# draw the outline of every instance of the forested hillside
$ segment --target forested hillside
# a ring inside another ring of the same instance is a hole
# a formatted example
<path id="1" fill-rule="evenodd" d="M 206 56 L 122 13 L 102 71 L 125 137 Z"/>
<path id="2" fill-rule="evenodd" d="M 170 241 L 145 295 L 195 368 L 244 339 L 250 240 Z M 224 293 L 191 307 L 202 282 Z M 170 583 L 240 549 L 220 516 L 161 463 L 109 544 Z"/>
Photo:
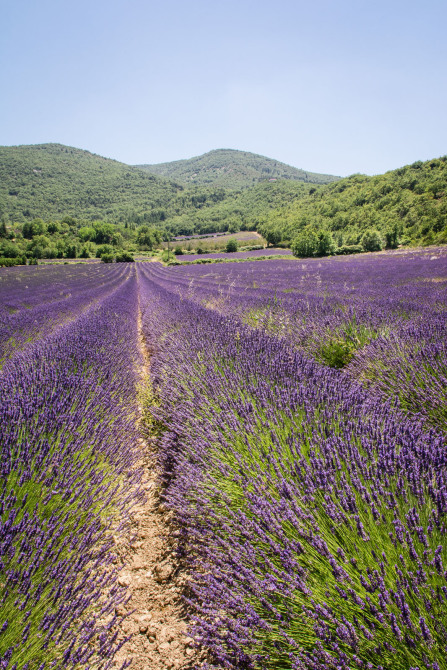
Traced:
<path id="1" fill-rule="evenodd" d="M 82 219 L 106 219 L 111 222 L 158 223 L 178 213 L 212 204 L 224 197 L 223 189 L 201 188 L 199 192 L 192 187 L 186 194 L 183 186 L 162 178 L 156 177 L 134 167 L 75 148 L 56 144 L 43 144 L 30 146 L 0 147 L 0 215 L 8 217 L 10 221 L 24 221 L 37 217 L 47 220 L 59 219 L 67 215 Z"/>
<path id="2" fill-rule="evenodd" d="M 329 231 L 338 245 L 357 245 L 366 231 L 377 230 L 381 236 L 394 229 L 400 244 L 426 244 L 447 243 L 447 157 L 440 158 L 416 163 L 373 177 L 357 174 L 326 185 L 316 186 L 298 184 L 290 181 L 262 184 L 242 192 L 233 194 L 204 212 L 192 212 L 173 219 L 168 224 L 178 227 L 201 229 L 205 218 L 209 225 L 217 230 L 225 230 L 226 225 L 258 230 L 267 238 L 287 244 L 304 231 Z"/>
<path id="3" fill-rule="evenodd" d="M 287 246 L 297 237 L 308 234 L 330 233 L 334 244 L 339 247 L 358 245 L 365 232 L 372 232 L 383 239 L 392 234 L 394 244 L 434 244 L 447 242 L 447 158 L 443 157 L 410 165 L 373 177 L 358 174 L 326 184 L 307 183 L 298 179 L 280 179 L 276 176 L 247 187 L 220 187 L 217 177 L 212 186 L 193 184 L 186 186 L 130 166 L 77 149 L 55 144 L 0 148 L 0 218 L 6 225 L 23 224 L 39 217 L 45 222 L 64 220 L 67 216 L 76 219 L 78 229 L 86 222 L 99 221 L 121 225 L 119 233 L 143 225 L 158 229 L 165 238 L 169 236 L 244 230 L 258 230 L 270 242 Z M 229 154 L 237 159 L 233 173 L 222 168 L 222 174 L 238 176 L 238 165 L 247 167 L 252 160 L 263 159 L 259 165 L 272 165 L 270 174 L 282 175 L 281 163 L 243 152 L 222 150 L 205 154 L 211 166 L 213 156 L 227 160 Z M 176 165 L 188 163 L 180 160 Z"/>
<path id="4" fill-rule="evenodd" d="M 183 184 L 197 184 L 221 186 L 225 188 L 237 189 L 249 187 L 262 181 L 286 179 L 315 184 L 325 184 L 340 179 L 335 176 L 310 172 L 296 168 L 270 158 L 248 152 L 228 149 L 218 149 L 190 159 L 150 165 L 142 165 L 136 166 L 150 173 L 169 178 Z"/>
<path id="5" fill-rule="evenodd" d="M 250 188 L 239 191 L 227 192 L 224 198 L 210 207 L 186 211 L 169 219 L 166 223 L 170 230 L 179 235 L 197 233 L 204 233 L 245 230 L 253 230 L 267 223 L 273 213 L 276 215 L 283 207 L 288 206 L 322 187 L 288 180 L 280 180 L 280 181 L 260 183 Z"/>
<path id="6" fill-rule="evenodd" d="M 354 175 L 316 190 L 311 189 L 308 196 L 290 202 L 270 214 L 264 230 L 280 230 L 283 238 L 291 240 L 305 229 L 329 229 L 340 244 L 357 244 L 367 229 L 376 229 L 383 234 L 392 229 L 397 230 L 400 242 L 404 244 L 417 242 L 422 244 L 447 243 L 447 156 L 440 158 L 416 163 L 376 176 Z"/>

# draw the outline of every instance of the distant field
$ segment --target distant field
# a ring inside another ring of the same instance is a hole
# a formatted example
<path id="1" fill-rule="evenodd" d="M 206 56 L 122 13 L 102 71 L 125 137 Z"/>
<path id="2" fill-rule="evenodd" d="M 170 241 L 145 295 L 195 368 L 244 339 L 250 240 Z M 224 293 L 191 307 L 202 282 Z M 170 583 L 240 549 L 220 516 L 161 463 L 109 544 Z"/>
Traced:
<path id="1" fill-rule="evenodd" d="M 208 258 L 212 259 L 233 260 L 244 258 L 263 256 L 280 255 L 292 255 L 292 251 L 289 249 L 275 248 L 263 248 L 263 249 L 241 252 L 233 252 L 229 253 L 225 252 L 208 253 L 200 254 L 184 254 L 176 257 L 176 260 L 180 262 L 185 261 L 203 260 Z"/>
<path id="2" fill-rule="evenodd" d="M 98 258 L 90 258 L 86 259 L 80 258 L 73 259 L 39 259 L 38 264 L 41 265 L 61 265 L 86 264 L 98 263 L 102 261 Z"/>
<path id="3" fill-rule="evenodd" d="M 266 241 L 260 234 L 255 231 L 242 231 L 235 233 L 228 233 L 224 234 L 218 233 L 203 237 L 185 238 L 187 237 L 177 237 L 175 241 L 170 243 L 171 248 L 178 246 L 187 251 L 192 251 L 200 247 L 203 251 L 210 252 L 224 249 L 229 239 L 236 239 L 240 246 L 258 245 L 259 244 L 266 245 Z M 168 246 L 165 242 L 164 247 Z"/>
<path id="4" fill-rule="evenodd" d="M 178 236 L 174 239 L 177 241 L 192 241 L 199 240 L 204 242 L 218 239 L 223 238 L 228 239 L 229 237 L 237 239 L 243 241 L 255 239 L 263 239 L 261 235 L 255 231 L 242 231 L 235 233 L 218 233 L 205 235 L 191 236 Z"/>

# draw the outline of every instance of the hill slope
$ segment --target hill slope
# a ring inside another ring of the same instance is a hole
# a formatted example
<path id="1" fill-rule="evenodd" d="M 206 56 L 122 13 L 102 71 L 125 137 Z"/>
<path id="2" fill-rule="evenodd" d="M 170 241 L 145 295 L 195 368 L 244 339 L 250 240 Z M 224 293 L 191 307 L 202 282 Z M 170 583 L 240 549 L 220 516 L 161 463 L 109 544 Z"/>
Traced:
<path id="1" fill-rule="evenodd" d="M 293 200 L 277 211 L 271 212 L 264 230 L 276 228 L 282 231 L 283 237 L 291 239 L 305 228 L 326 229 L 332 231 L 335 237 L 344 237 L 344 243 L 356 244 L 366 229 L 377 229 L 381 232 L 397 227 L 401 241 L 405 243 L 415 242 L 424 244 L 447 243 L 447 156 L 423 162 L 419 161 L 407 166 L 376 176 L 354 175 L 315 190 L 302 198 Z"/>
<path id="2" fill-rule="evenodd" d="M 7 214 L 11 220 L 23 220 L 30 217 L 57 218 L 66 215 L 89 219 L 106 218 L 111 221 L 124 220 L 134 220 L 140 216 L 152 216 L 155 221 L 166 215 L 156 211 L 168 208 L 184 188 L 176 184 L 143 172 L 137 168 L 78 149 L 57 144 L 0 147 L 0 214 Z"/>
<path id="3" fill-rule="evenodd" d="M 280 180 L 273 182 L 267 181 L 256 184 L 250 188 L 227 192 L 224 198 L 214 204 L 207 207 L 185 210 L 181 211 L 178 215 L 168 218 L 165 223 L 174 234 L 181 235 L 185 234 L 218 232 L 230 230 L 232 232 L 239 230 L 253 230 L 268 222 L 271 215 L 276 216 L 283 208 L 292 206 L 294 202 L 307 196 L 310 191 L 316 191 L 324 187 L 291 180 Z"/>
<path id="4" fill-rule="evenodd" d="M 36 217 L 49 221 L 70 215 L 78 219 L 154 224 L 175 234 L 190 234 L 256 228 L 267 238 L 269 231 L 279 232 L 283 240 L 291 240 L 305 228 L 330 230 L 339 244 L 356 244 L 366 229 L 376 228 L 382 232 L 394 228 L 398 229 L 400 240 L 405 243 L 447 243 L 447 157 L 416 163 L 376 176 L 355 175 L 323 185 L 297 179 L 287 180 L 274 177 L 259 180 L 259 174 L 250 188 L 221 188 L 215 180 L 212 186 L 191 183 L 188 187 L 141 170 L 82 150 L 57 144 L 0 147 L 0 218 L 11 221 L 24 222 Z M 223 159 L 230 154 L 244 159 L 229 175 L 239 179 L 241 169 L 247 177 L 247 158 L 260 159 L 276 166 L 270 174 L 280 174 L 281 163 L 242 152 L 222 150 L 204 155 Z M 214 166 L 212 170 L 220 169 L 224 179 L 228 171 Z"/>
<path id="5" fill-rule="evenodd" d="M 190 159 L 176 161 L 151 165 L 143 165 L 135 166 L 149 173 L 172 179 L 183 184 L 196 184 L 220 186 L 227 188 L 246 188 L 262 181 L 285 179 L 316 184 L 325 184 L 339 179 L 339 177 L 308 172 L 266 157 L 248 152 L 228 149 L 218 149 Z"/>
<path id="6" fill-rule="evenodd" d="M 340 244 L 357 244 L 366 229 L 377 229 L 382 233 L 397 226 L 400 242 L 424 244 L 447 243 L 447 156 L 424 162 L 418 162 L 378 176 L 353 175 L 330 184 L 318 186 L 291 181 L 265 182 L 239 192 L 230 193 L 215 205 L 199 211 L 186 211 L 166 222 L 170 229 L 179 233 L 198 232 L 207 232 L 231 229 L 256 229 L 268 238 L 268 231 L 278 231 L 283 240 L 291 240 L 304 229 L 328 229 Z"/>

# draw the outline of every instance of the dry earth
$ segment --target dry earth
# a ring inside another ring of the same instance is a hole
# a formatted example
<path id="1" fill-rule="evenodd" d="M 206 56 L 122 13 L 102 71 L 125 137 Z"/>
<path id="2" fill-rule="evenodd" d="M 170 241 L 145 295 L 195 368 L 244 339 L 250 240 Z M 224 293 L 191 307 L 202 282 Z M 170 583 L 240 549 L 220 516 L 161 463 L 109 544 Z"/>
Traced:
<path id="1" fill-rule="evenodd" d="M 137 670 L 187 669 L 201 664 L 202 656 L 200 651 L 195 648 L 193 640 L 186 635 L 187 614 L 181 598 L 186 577 L 183 573 L 176 557 L 176 541 L 173 533 L 172 520 L 160 501 L 160 492 L 154 467 L 154 460 L 149 456 L 145 486 L 147 500 L 134 514 L 133 529 L 137 538 L 130 549 L 124 545 L 118 548 L 123 569 L 119 580 L 120 584 L 128 586 L 130 598 L 127 604 L 118 608 L 118 614 L 125 615 L 120 628 L 120 638 L 131 637 L 122 647 L 115 660 L 115 665 L 119 668 L 126 659 L 133 659 L 130 667 Z"/>
<path id="2" fill-rule="evenodd" d="M 177 544 L 172 515 L 162 504 L 156 456 L 157 438 L 149 435 L 141 442 L 145 463 L 143 484 L 146 494 L 146 501 L 134 511 L 131 532 L 137 538 L 130 547 L 124 540 L 116 539 L 118 559 L 122 566 L 119 582 L 122 586 L 128 586 L 129 600 L 126 605 L 117 608 L 117 613 L 124 616 L 120 625 L 119 640 L 128 638 L 115 658 L 114 667 L 119 668 L 129 659 L 133 670 L 156 670 L 169 669 L 176 670 L 199 667 L 205 659 L 204 654 L 186 634 L 188 614 L 182 599 L 182 594 L 187 578 L 177 557 Z M 142 336 L 140 342 L 145 362 L 141 374 L 147 377 L 150 363 Z"/>

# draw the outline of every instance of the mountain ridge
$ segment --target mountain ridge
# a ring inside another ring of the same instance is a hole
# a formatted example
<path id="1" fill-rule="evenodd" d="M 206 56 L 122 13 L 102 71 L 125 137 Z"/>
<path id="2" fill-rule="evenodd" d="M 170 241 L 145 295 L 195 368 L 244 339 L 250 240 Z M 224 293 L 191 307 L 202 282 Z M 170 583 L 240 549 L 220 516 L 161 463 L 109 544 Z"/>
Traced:
<path id="1" fill-rule="evenodd" d="M 228 188 L 247 188 L 263 181 L 275 181 L 285 179 L 315 184 L 325 184 L 340 180 L 338 176 L 316 173 L 294 167 L 280 161 L 262 155 L 240 150 L 222 148 L 213 150 L 192 158 L 154 164 L 141 164 L 134 167 L 155 175 L 171 179 L 184 185 L 207 185 L 220 186 Z"/>

